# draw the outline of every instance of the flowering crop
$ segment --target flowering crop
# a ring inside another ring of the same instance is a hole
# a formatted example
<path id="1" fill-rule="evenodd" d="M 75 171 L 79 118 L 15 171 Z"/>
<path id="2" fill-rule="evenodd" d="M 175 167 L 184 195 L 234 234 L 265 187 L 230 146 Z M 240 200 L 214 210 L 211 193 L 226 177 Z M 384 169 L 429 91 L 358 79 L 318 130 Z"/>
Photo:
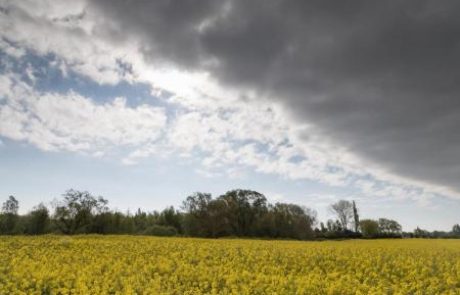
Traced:
<path id="1" fill-rule="evenodd" d="M 0 237 L 0 294 L 460 294 L 460 240 L 359 240 L 316 242 L 243 240 L 213 240 L 182 238 L 167 238 L 120 236 L 44 236 L 40 237 Z"/>

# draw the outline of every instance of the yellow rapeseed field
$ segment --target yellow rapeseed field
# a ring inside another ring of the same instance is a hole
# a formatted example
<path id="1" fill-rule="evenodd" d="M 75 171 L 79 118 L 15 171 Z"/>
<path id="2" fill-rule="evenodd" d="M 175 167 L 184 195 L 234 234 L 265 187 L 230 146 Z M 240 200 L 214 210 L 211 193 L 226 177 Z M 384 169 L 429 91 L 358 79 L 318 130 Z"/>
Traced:
<path id="1" fill-rule="evenodd" d="M 0 294 L 341 294 L 460 294 L 460 240 L 363 240 L 311 242 L 243 240 L 214 240 L 183 238 L 165 238 L 126 236 L 44 236 L 40 237 L 0 237 Z"/>

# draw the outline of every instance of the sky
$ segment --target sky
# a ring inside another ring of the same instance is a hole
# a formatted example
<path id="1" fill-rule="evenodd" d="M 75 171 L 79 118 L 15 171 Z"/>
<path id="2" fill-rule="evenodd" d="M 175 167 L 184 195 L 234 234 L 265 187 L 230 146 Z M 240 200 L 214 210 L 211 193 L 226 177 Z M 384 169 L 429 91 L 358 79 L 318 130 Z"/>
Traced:
<path id="1" fill-rule="evenodd" d="M 362 218 L 391 218 L 400 222 L 407 232 L 418 226 L 430 230 L 450 230 L 453 224 L 460 222 L 460 74 L 460 3 L 456 1 L 367 1 L 339 2 L 303 0 L 233 0 L 213 1 L 169 0 L 147 1 L 106 0 L 0 0 L 0 198 L 15 195 L 24 213 L 42 201 L 48 205 L 68 189 L 87 190 L 108 199 L 111 207 L 120 210 L 160 210 L 169 205 L 178 206 L 192 192 L 209 192 L 216 196 L 237 188 L 258 190 L 272 202 L 290 202 L 316 209 L 322 222 L 333 217 L 328 205 L 341 199 L 356 200 Z"/>

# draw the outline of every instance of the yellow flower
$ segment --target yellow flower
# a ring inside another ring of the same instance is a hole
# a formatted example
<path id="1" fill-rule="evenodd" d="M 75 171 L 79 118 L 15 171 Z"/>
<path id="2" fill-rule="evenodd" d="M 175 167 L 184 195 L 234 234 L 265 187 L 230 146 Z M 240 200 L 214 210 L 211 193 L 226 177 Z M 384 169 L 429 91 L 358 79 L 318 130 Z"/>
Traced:
<path id="1" fill-rule="evenodd" d="M 460 294 L 460 240 L 390 240 L 322 242 L 270 241 L 226 239 L 213 240 L 182 238 L 162 238 L 131 236 L 76 236 L 72 237 L 45 236 L 41 237 L 0 237 L 0 294 L 247 294 L 447 294 Z"/>

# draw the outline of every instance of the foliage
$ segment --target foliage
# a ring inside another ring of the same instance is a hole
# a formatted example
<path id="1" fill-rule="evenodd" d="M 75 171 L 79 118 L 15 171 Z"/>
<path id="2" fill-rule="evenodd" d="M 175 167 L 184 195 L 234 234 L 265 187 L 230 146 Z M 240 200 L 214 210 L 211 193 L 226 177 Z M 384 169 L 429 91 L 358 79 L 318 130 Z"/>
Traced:
<path id="1" fill-rule="evenodd" d="M 6 201 L 2 204 L 2 213 L 5 214 L 11 214 L 16 215 L 18 214 L 19 204 L 19 203 L 14 196 L 10 195 Z"/>
<path id="2" fill-rule="evenodd" d="M 360 226 L 362 233 L 364 237 L 377 237 L 379 233 L 379 225 L 378 221 L 373 220 L 369 219 L 364 219 L 360 221 Z"/>
<path id="3" fill-rule="evenodd" d="M 48 209 L 42 204 L 37 205 L 29 214 L 25 216 L 25 228 L 24 230 L 26 234 L 35 235 L 43 234 L 47 232 L 49 228 L 50 224 L 50 218 Z"/>
<path id="4" fill-rule="evenodd" d="M 0 234 L 16 234 L 20 231 L 18 227 L 19 223 L 18 211 L 19 207 L 19 203 L 14 196 L 9 196 L 7 200 L 2 204 L 2 210 L 0 216 Z"/>
<path id="5" fill-rule="evenodd" d="M 426 238 L 430 237 L 430 232 L 426 230 L 422 229 L 418 227 L 414 230 L 413 234 L 415 236 L 413 237 L 420 238 Z"/>
<path id="6" fill-rule="evenodd" d="M 188 197 L 183 203 L 184 215 L 184 233 L 190 236 L 209 237 L 237 236 L 242 237 L 266 237 L 277 238 L 308 239 L 314 236 L 312 227 L 316 218 L 316 213 L 308 208 L 304 208 L 294 204 L 277 203 L 274 205 L 268 204 L 265 196 L 257 192 L 249 190 L 232 190 L 217 198 L 213 199 L 210 194 L 200 193 L 196 193 Z"/>
<path id="7" fill-rule="evenodd" d="M 187 235 L 194 236 L 203 237 L 210 233 L 215 232 L 208 228 L 213 225 L 209 223 L 212 215 L 210 217 L 208 209 L 211 202 L 212 198 L 210 194 L 202 193 L 195 193 L 195 194 L 188 196 L 183 203 L 182 207 L 187 213 L 184 217 L 184 230 Z"/>
<path id="8" fill-rule="evenodd" d="M 401 234 L 402 228 L 400 224 L 397 221 L 389 219 L 383 218 L 379 218 L 378 222 L 379 226 L 379 233 L 383 235 L 397 235 Z"/>
<path id="9" fill-rule="evenodd" d="M 16 215 L 9 213 L 1 213 L 0 216 L 0 234 L 6 235 L 17 234 L 18 232 L 19 217 Z"/>
<path id="10" fill-rule="evenodd" d="M 227 239 L 209 240 L 189 238 L 164 238 L 129 236 L 43 236 L 30 238 L 18 237 L 0 237 L 0 294 L 201 294 L 429 294 L 460 294 L 460 240 L 433 241 L 420 239 L 310 242 Z"/>
<path id="11" fill-rule="evenodd" d="M 397 221 L 385 218 L 380 218 L 377 220 L 367 219 L 361 220 L 360 225 L 361 231 L 363 236 L 367 238 L 398 238 L 402 237 L 402 230 L 401 226 Z"/>
<path id="12" fill-rule="evenodd" d="M 160 236 L 175 236 L 177 235 L 177 231 L 174 227 L 170 226 L 153 225 L 149 227 L 141 234 L 145 235 Z"/>
<path id="13" fill-rule="evenodd" d="M 58 228 L 65 234 L 85 233 L 91 225 L 91 220 L 94 214 L 99 214 L 104 211 L 108 210 L 107 205 L 108 201 L 101 197 L 95 197 L 86 191 L 82 192 L 71 189 L 66 192 L 63 196 L 64 200 L 56 206 L 54 217 Z"/>
<path id="14" fill-rule="evenodd" d="M 54 202 L 54 211 L 50 211 L 44 204 L 40 204 L 24 215 L 18 215 L 19 203 L 15 197 L 11 196 L 3 203 L 0 219 L 0 235 L 16 235 L 20 234 L 33 235 L 56 233 L 71 235 L 78 234 L 122 234 L 167 236 L 176 235 L 213 238 L 232 237 L 253 237 L 279 239 L 296 239 L 300 240 L 319 239 L 393 238 L 460 238 L 460 225 L 454 225 L 451 232 L 435 231 L 431 232 L 417 228 L 411 233 L 402 233 L 402 227 L 397 221 L 385 218 L 359 220 L 358 209 L 355 202 L 341 200 L 331 205 L 331 209 L 338 217 L 318 224 L 316 211 L 296 204 L 281 203 L 270 204 L 264 195 L 255 191 L 239 189 L 229 191 L 214 199 L 210 194 L 198 192 L 186 197 L 180 211 L 171 206 L 161 211 L 148 212 L 138 209 L 134 214 L 109 210 L 107 200 L 102 197 L 96 197 L 88 192 L 70 189 L 64 194 L 62 199 Z"/>

